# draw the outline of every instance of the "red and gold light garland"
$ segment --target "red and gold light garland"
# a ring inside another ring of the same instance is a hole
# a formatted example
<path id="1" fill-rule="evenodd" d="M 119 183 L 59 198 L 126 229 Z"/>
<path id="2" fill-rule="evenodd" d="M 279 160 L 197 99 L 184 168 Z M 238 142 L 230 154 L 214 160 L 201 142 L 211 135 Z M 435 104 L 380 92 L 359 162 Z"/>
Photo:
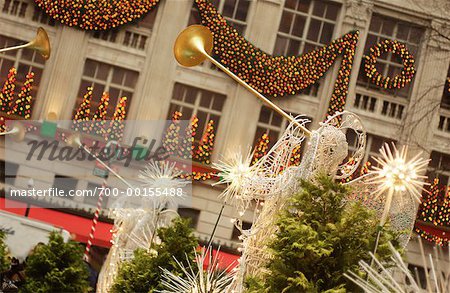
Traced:
<path id="1" fill-rule="evenodd" d="M 343 57 L 330 105 L 329 114 L 343 110 L 348 90 L 349 78 L 359 35 L 357 31 L 349 33 L 334 41 L 329 45 L 301 56 L 293 56 L 289 57 L 269 55 L 252 45 L 231 26 L 227 24 L 226 20 L 220 15 L 215 7 L 206 0 L 195 0 L 201 16 L 203 25 L 208 26 L 214 36 L 214 55 L 221 63 L 246 82 L 261 93 L 273 97 L 298 94 L 302 90 L 316 83 L 329 69 L 339 56 Z"/>
<path id="2" fill-rule="evenodd" d="M 94 1 L 82 0 L 68 0 L 64 1 L 46 0 L 35 0 L 35 3 L 48 15 L 55 20 L 70 26 L 75 26 L 87 30 L 105 30 L 117 27 L 141 18 L 151 10 L 158 4 L 159 0 L 130 0 L 126 1 L 120 0 L 98 0 Z"/>
<path id="3" fill-rule="evenodd" d="M 364 68 L 366 75 L 372 83 L 385 89 L 402 88 L 412 81 L 412 79 L 415 73 L 414 63 L 414 59 L 405 45 L 395 40 L 384 40 L 370 48 L 370 55 L 364 57 Z M 393 77 L 384 77 L 376 68 L 377 59 L 383 54 L 388 52 L 398 55 L 401 58 L 403 66 L 401 73 Z"/>

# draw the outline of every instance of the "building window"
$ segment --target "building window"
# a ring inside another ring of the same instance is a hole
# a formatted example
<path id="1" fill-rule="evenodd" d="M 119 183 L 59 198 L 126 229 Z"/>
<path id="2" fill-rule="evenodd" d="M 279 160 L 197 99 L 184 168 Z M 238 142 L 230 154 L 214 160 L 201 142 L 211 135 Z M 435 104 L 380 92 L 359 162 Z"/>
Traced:
<path id="1" fill-rule="evenodd" d="M 441 107 L 443 108 L 450 109 L 450 65 L 449 67 L 445 84 L 442 98 L 441 103 Z"/>
<path id="2" fill-rule="evenodd" d="M 74 108 L 74 113 L 80 104 L 85 93 L 88 87 L 93 87 L 93 94 L 91 102 L 91 109 L 96 109 L 99 105 L 103 93 L 105 92 L 109 93 L 109 103 L 108 105 L 106 119 L 112 119 L 116 105 L 120 97 L 127 96 L 127 108 L 131 101 L 139 75 L 139 72 L 127 69 L 109 64 L 89 59 L 87 59 L 84 66 L 83 74 L 79 90 L 76 104 Z M 91 110 L 91 116 L 95 111 L 96 110 Z"/>
<path id="3" fill-rule="evenodd" d="M 182 113 L 182 119 L 188 120 L 195 115 L 198 119 L 198 127 L 194 139 L 194 145 L 198 144 L 202 137 L 207 125 L 210 120 L 214 120 L 214 125 L 216 132 L 219 126 L 220 118 L 226 98 L 226 96 L 218 93 L 178 83 L 176 83 L 174 87 L 171 104 L 168 115 L 168 119 L 170 120 L 174 112 L 178 111 Z"/>
<path id="4" fill-rule="evenodd" d="M 274 54 L 288 56 L 297 55 L 309 52 L 330 43 L 332 39 L 338 14 L 341 6 L 335 3 L 317 0 L 286 0 L 278 31 L 277 38 L 275 45 Z"/>
<path id="5" fill-rule="evenodd" d="M 17 69 L 16 84 L 16 98 L 19 93 L 22 86 L 26 79 L 26 76 L 30 71 L 35 73 L 31 95 L 36 98 L 45 63 L 45 59 L 40 54 L 33 50 L 25 49 L 16 50 L 10 51 L 0 54 L 0 77 L 4 81 L 8 75 L 10 68 L 14 67 Z M 0 48 L 4 48 L 24 44 L 28 42 L 0 35 Z"/>
<path id="6" fill-rule="evenodd" d="M 241 34 L 244 35 L 246 30 L 247 22 L 247 18 L 251 0 L 211 0 L 211 2 L 228 22 L 230 24 Z M 201 18 L 195 3 L 194 2 L 191 12 L 189 20 L 188 25 L 197 24 L 201 24 Z"/>
<path id="7" fill-rule="evenodd" d="M 430 156 L 431 160 L 428 166 L 427 174 L 426 174 L 429 179 L 432 180 L 435 178 L 439 178 L 439 184 L 443 186 L 450 186 L 450 154 L 446 154 L 434 151 L 432 151 Z"/>
<path id="8" fill-rule="evenodd" d="M 314 50 L 330 43 L 333 37 L 335 26 L 340 9 L 340 5 L 335 3 L 318 0 L 286 0 L 285 2 L 274 49 L 274 55 L 293 56 L 300 55 Z M 317 96 L 318 90 L 320 83 L 318 82 L 304 90 L 303 94 L 313 96 Z"/>
<path id="9" fill-rule="evenodd" d="M 290 122 L 285 118 L 270 108 L 262 105 L 258 121 L 253 145 L 255 146 L 260 138 L 265 134 L 269 135 L 269 140 L 268 149 L 271 149 L 281 136 L 284 132 Z M 295 117 L 298 115 L 290 113 L 291 116 Z M 312 118 L 307 118 L 310 120 Z"/>
<path id="10" fill-rule="evenodd" d="M 64 194 L 66 195 L 65 199 L 73 199 L 73 197 L 67 196 L 71 190 L 76 190 L 78 182 L 78 179 L 72 177 L 61 175 L 56 174 L 54 178 L 53 188 L 55 188 L 55 190 L 64 190 Z"/>
<path id="11" fill-rule="evenodd" d="M 86 190 L 92 191 L 92 194 L 88 194 L 86 193 L 83 199 L 83 203 L 88 204 L 94 206 L 96 206 L 98 201 L 99 195 L 101 191 L 102 185 L 97 184 L 90 182 L 89 182 L 87 186 Z M 107 206 L 105 204 L 105 199 L 107 199 L 107 197 L 104 197 L 103 202 L 103 206 Z"/>
<path id="12" fill-rule="evenodd" d="M 5 0 L 3 5 L 2 12 L 8 14 L 24 18 L 25 16 L 28 5 L 28 3 L 24 1 L 14 0 Z"/>
<path id="13" fill-rule="evenodd" d="M 56 21 L 52 18 L 50 17 L 37 6 L 35 6 L 32 18 L 33 21 L 38 22 L 42 24 L 46 24 L 51 26 L 55 26 L 56 25 Z"/>
<path id="14" fill-rule="evenodd" d="M 235 226 L 234 225 L 231 239 L 235 241 L 239 241 L 239 237 L 241 234 L 240 230 Z M 249 230 L 251 228 L 252 224 L 252 223 L 244 221 L 242 223 L 242 229 L 245 230 Z"/>
<path id="15" fill-rule="evenodd" d="M 179 207 L 177 211 L 180 217 L 185 219 L 189 219 L 190 221 L 190 227 L 195 229 L 196 228 L 197 228 L 198 223 L 200 214 L 200 210 L 196 209 L 190 208 Z"/>
<path id="16" fill-rule="evenodd" d="M 369 52 L 371 47 L 386 39 L 395 39 L 405 44 L 414 57 L 417 65 L 420 52 L 420 45 L 423 38 L 424 30 L 423 28 L 395 19 L 375 14 L 373 14 L 370 25 L 364 51 L 367 55 Z M 377 59 L 377 70 L 385 76 L 392 77 L 400 73 L 403 67 L 400 57 L 390 53 L 385 53 Z M 368 80 L 364 71 L 364 64 L 361 64 L 358 80 L 358 85 L 375 90 L 385 92 L 386 94 L 408 98 L 413 82 L 410 83 L 401 89 L 383 89 L 370 82 Z"/>
<path id="17" fill-rule="evenodd" d="M 397 142 L 391 139 L 371 134 L 367 134 L 366 147 L 364 158 L 360 165 L 361 166 L 368 161 L 373 165 L 377 166 L 378 165 L 372 157 L 374 156 L 378 157 L 380 148 L 386 143 L 391 144 Z M 349 154 L 355 151 L 358 143 L 356 133 L 350 129 L 346 134 L 348 145 L 349 150 Z"/>
<path id="18" fill-rule="evenodd" d="M 147 40 L 149 39 L 151 31 L 153 28 L 157 13 L 157 6 L 144 17 L 140 20 L 134 25 L 130 25 L 126 26 L 126 29 L 113 29 L 105 31 L 97 31 L 93 32 L 92 36 L 93 38 L 109 42 L 114 43 L 122 44 L 124 46 L 134 48 L 140 50 L 145 50 L 146 48 Z"/>
<path id="19" fill-rule="evenodd" d="M 10 162 L 6 162 L 2 160 L 0 160 L 0 182 L 2 183 L 6 183 L 10 185 L 14 185 L 17 176 L 19 165 L 15 163 Z"/>

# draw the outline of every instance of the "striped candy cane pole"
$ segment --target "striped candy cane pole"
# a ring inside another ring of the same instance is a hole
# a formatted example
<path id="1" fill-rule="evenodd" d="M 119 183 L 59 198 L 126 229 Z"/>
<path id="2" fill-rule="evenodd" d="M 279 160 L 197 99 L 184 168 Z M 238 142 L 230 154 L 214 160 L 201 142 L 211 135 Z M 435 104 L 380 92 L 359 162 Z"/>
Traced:
<path id="1" fill-rule="evenodd" d="M 102 184 L 102 188 L 100 191 L 94 216 L 92 223 L 90 232 L 86 247 L 84 254 L 84 258 L 87 262 L 89 260 L 90 250 L 93 241 L 97 223 L 98 223 L 99 214 L 102 207 L 103 197 L 103 192 L 106 187 L 107 189 L 106 180 L 104 180 Z"/>

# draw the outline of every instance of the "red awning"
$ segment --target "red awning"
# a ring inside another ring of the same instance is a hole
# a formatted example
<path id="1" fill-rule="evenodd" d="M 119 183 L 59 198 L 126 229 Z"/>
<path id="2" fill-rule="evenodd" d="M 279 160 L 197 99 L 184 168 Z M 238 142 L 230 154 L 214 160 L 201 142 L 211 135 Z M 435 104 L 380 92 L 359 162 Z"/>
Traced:
<path id="1" fill-rule="evenodd" d="M 88 219 L 83 217 L 50 209 L 42 208 L 32 205 L 29 211 L 28 218 L 38 220 L 66 230 L 75 236 L 75 240 L 80 242 L 87 243 L 88 237 L 92 223 L 92 219 Z M 110 242 L 112 235 L 110 231 L 112 228 L 112 224 L 102 222 L 98 221 L 94 236 L 93 245 L 110 248 L 111 244 Z M 24 203 L 14 201 L 14 202 L 4 198 L 0 198 L 0 209 L 13 213 L 24 216 L 26 212 L 26 204 Z M 8 203 L 7 206 L 14 206 L 14 208 L 9 208 L 5 207 L 5 203 Z"/>
<path id="2" fill-rule="evenodd" d="M 28 218 L 33 219 L 47 223 L 59 228 L 63 228 L 75 236 L 75 240 L 83 243 L 87 243 L 88 237 L 92 223 L 92 219 L 88 219 L 83 217 L 54 210 L 32 206 L 29 211 Z M 110 241 L 112 236 L 111 230 L 114 225 L 98 221 L 93 241 L 93 245 L 109 248 L 111 245 Z M 21 202 L 13 201 L 4 198 L 0 198 L 0 209 L 19 215 L 24 216 L 26 212 L 26 204 Z M 219 267 L 222 269 L 231 269 L 237 266 L 239 256 L 229 253 L 219 251 Z M 9 206 L 14 206 L 14 208 L 9 208 L 5 207 L 5 203 Z M 217 253 L 217 250 L 213 250 L 213 254 Z"/>

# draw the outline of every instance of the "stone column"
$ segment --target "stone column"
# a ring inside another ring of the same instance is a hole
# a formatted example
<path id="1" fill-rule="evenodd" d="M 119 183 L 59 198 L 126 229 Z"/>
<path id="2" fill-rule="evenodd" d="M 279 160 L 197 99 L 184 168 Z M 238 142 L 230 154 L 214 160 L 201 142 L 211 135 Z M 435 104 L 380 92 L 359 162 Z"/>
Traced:
<path id="1" fill-rule="evenodd" d="M 345 0 L 341 10 L 341 14 L 338 20 L 337 26 L 341 23 L 340 27 L 337 27 L 338 34 L 334 34 L 338 37 L 355 30 L 359 30 L 359 39 L 354 58 L 349 87 L 346 105 L 347 110 L 348 105 L 354 103 L 356 83 L 358 76 L 358 70 L 361 64 L 364 53 L 364 48 L 373 8 L 373 0 Z M 324 84 L 329 86 L 322 91 L 323 95 L 320 100 L 320 106 L 314 121 L 314 126 L 318 127 L 318 122 L 322 122 L 325 117 L 333 90 L 340 64 L 340 59 L 327 74 L 332 76 L 332 78 L 327 78 L 328 83 Z"/>
<path id="2" fill-rule="evenodd" d="M 64 25 L 57 33 L 55 43 L 58 45 L 52 49 L 52 55 L 50 61 L 45 70 L 47 75 L 50 75 L 51 77 L 46 87 L 41 89 L 40 97 L 45 99 L 39 112 L 41 119 L 46 117 L 49 112 L 55 112 L 58 116 L 58 120 L 71 120 L 72 111 L 76 96 L 83 68 L 85 52 L 87 45 L 88 35 L 82 30 L 69 27 Z"/>
<path id="3" fill-rule="evenodd" d="M 177 64 L 173 54 L 173 46 L 178 35 L 187 25 L 190 10 L 192 6 L 192 1 L 166 0 L 159 3 L 157 21 L 155 25 L 151 40 L 151 46 L 148 46 L 147 55 L 141 79 L 143 79 L 142 85 L 135 94 L 135 102 L 131 104 L 129 112 L 129 119 L 140 120 L 153 120 L 166 119 L 167 110 L 170 104 L 175 75 L 175 71 Z M 140 133 L 139 126 L 137 122 L 134 135 L 145 135 L 145 133 Z"/>
<path id="4" fill-rule="evenodd" d="M 419 151 L 425 151 L 430 152 L 433 147 L 433 136 L 438 125 L 440 105 L 448 70 L 448 57 L 450 53 L 450 41 L 428 31 L 425 37 L 425 44 L 422 48 L 420 60 L 416 64 L 416 68 L 420 68 L 415 76 L 415 80 L 406 114 L 406 116 L 401 134 L 401 142 L 410 146 L 411 151 L 411 155 Z M 433 20 L 432 27 L 439 27 L 439 25 Z"/>
<path id="5" fill-rule="evenodd" d="M 221 139 L 227 143 L 222 148 L 225 155 L 229 153 L 237 151 L 241 148 L 241 152 L 245 151 L 247 146 L 252 146 L 261 107 L 261 102 L 253 95 L 240 85 L 237 87 L 236 94 L 231 99 L 231 109 L 228 113 L 229 117 L 225 125 L 226 131 L 225 135 Z M 248 25 L 246 33 L 247 39 L 254 45 L 260 48 L 266 52 L 271 54 L 275 42 L 282 10 L 283 0 L 260 0 L 251 3 L 251 8 L 252 14 L 248 18 Z"/>

